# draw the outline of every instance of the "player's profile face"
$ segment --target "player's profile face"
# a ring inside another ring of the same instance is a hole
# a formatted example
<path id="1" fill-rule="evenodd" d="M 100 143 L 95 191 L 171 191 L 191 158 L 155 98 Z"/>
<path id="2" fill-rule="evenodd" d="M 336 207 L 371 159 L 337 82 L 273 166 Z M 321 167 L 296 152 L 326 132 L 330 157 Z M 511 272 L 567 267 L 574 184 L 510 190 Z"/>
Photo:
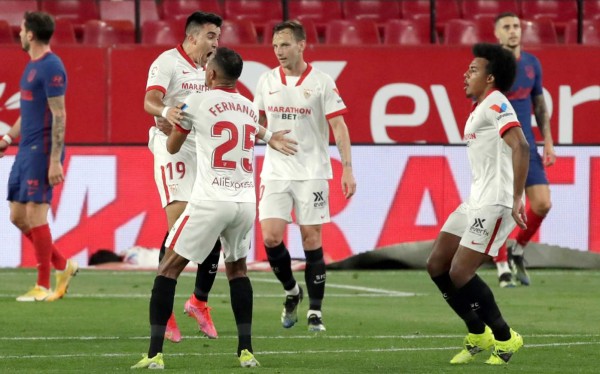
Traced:
<path id="1" fill-rule="evenodd" d="M 495 35 L 501 45 L 506 46 L 504 47 L 514 48 L 519 46 L 521 41 L 521 28 L 520 21 L 518 17 L 504 17 L 498 20 L 495 26 Z"/>
<path id="2" fill-rule="evenodd" d="M 274 52 L 281 66 L 285 69 L 291 69 L 302 59 L 302 51 L 303 49 L 301 43 L 297 42 L 294 37 L 292 31 L 288 29 L 284 29 L 275 33 L 273 37 L 273 46 Z"/>
<path id="3" fill-rule="evenodd" d="M 481 98 L 487 87 L 489 74 L 485 71 L 488 63 L 486 59 L 476 57 L 473 59 L 464 75 L 464 88 L 467 97 L 475 99 Z"/>
<path id="4" fill-rule="evenodd" d="M 196 32 L 191 35 L 191 43 L 193 51 L 194 61 L 202 66 L 206 65 L 209 56 L 217 49 L 221 31 L 219 27 L 214 24 L 208 23 L 200 26 Z"/>
<path id="5" fill-rule="evenodd" d="M 21 25 L 19 34 L 21 45 L 23 50 L 27 52 L 30 50 L 30 44 L 27 35 L 27 31 L 25 27 L 25 23 L 24 19 L 21 23 Z"/>

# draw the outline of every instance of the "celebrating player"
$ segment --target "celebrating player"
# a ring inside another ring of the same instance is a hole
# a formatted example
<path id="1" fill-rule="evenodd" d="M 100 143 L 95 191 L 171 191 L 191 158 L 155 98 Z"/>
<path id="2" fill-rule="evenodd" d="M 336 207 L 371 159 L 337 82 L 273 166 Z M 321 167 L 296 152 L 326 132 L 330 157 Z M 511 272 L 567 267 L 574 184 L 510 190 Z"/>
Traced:
<path id="1" fill-rule="evenodd" d="M 246 258 L 249 251 L 252 227 L 256 212 L 256 196 L 252 163 L 255 137 L 259 131 L 264 138 L 265 129 L 258 127 L 258 116 L 251 102 L 236 91 L 236 83 L 242 71 L 243 61 L 237 53 L 229 49 L 220 47 L 211 55 L 206 70 L 206 84 L 212 90 L 201 94 L 195 93 L 185 98 L 185 115 L 170 134 L 166 145 L 169 153 L 175 154 L 181 149 L 190 133 L 196 137 L 197 175 L 189 202 L 170 232 L 166 244 L 169 248 L 160 264 L 150 300 L 151 339 L 148 354 L 132 368 L 163 369 L 164 365 L 162 350 L 167 320 L 172 312 L 177 277 L 190 260 L 202 264 L 208 257 L 215 242 L 220 237 L 224 250 L 226 272 L 230 287 L 231 304 L 238 330 L 238 344 L 237 353 L 241 367 L 257 366 L 258 362 L 253 355 L 251 340 L 253 297 L 252 286 L 246 272 Z"/>
<path id="2" fill-rule="evenodd" d="M 493 347 L 493 351 L 486 364 L 499 365 L 506 363 L 523 344 L 523 338 L 508 326 L 503 318 L 490 288 L 476 273 L 477 269 L 495 255 L 516 224 L 526 230 L 523 195 L 529 160 L 528 145 L 514 111 L 508 100 L 501 92 L 506 92 L 515 80 L 516 60 L 510 52 L 498 45 L 486 44 L 476 44 L 473 48 L 474 58 L 464 76 L 466 95 L 474 100 L 474 108 L 467 121 L 464 132 L 472 175 L 471 191 L 468 200 L 460 205 L 448 218 L 434 243 L 427 265 L 428 273 L 441 292 L 444 298 L 457 315 L 463 319 L 468 329 L 468 334 L 464 341 L 464 349 L 452 358 L 451 364 L 464 364 L 472 361 L 474 355 Z"/>
<path id="3" fill-rule="evenodd" d="M 512 13 L 502 13 L 496 17 L 495 26 L 495 35 L 502 46 L 513 53 L 517 61 L 517 70 L 516 79 L 507 96 L 516 113 L 530 147 L 530 164 L 525 186 L 525 193 L 531 206 L 527 211 L 527 230 L 518 230 L 515 244 L 509 248 L 508 255 L 504 245 L 495 259 L 498 270 L 500 287 L 510 287 L 515 285 L 507 260 L 509 261 L 517 280 L 523 285 L 530 285 L 530 279 L 524 263 L 524 249 L 538 229 L 551 208 L 549 183 L 544 170 L 544 166 L 552 166 L 556 160 L 550 128 L 549 117 L 542 89 L 542 72 L 540 63 L 534 55 L 521 50 L 521 32 L 520 21 L 517 15 Z M 544 139 L 543 157 L 538 153 L 531 122 L 531 110 L 532 106 L 536 121 Z"/>
<path id="4" fill-rule="evenodd" d="M 49 43 L 54 31 L 55 23 L 49 14 L 42 12 L 26 12 L 21 24 L 20 37 L 22 49 L 29 54 L 31 60 L 27 65 L 20 81 L 20 102 L 21 114 L 12 128 L 0 141 L 0 158 L 6 149 L 20 134 L 21 140 L 16 158 L 11 170 L 8 182 L 8 201 L 10 201 L 10 218 L 12 223 L 33 243 L 38 271 L 36 285 L 26 293 L 18 297 L 16 301 L 52 301 L 62 298 L 65 294 L 72 278 L 79 271 L 76 261 L 65 259 L 54 245 L 47 218 L 52 197 L 53 187 L 64 181 L 63 167 L 66 120 L 65 95 L 67 84 L 67 75 L 61 59 L 51 51 Z M 50 278 L 51 264 L 56 270 L 56 283 L 54 293 L 50 289 Z"/>
<path id="5" fill-rule="evenodd" d="M 350 198 L 356 191 L 356 185 L 352 170 L 350 137 L 343 115 L 347 110 L 331 77 L 304 62 L 303 53 L 307 43 L 304 27 L 299 22 L 287 21 L 275 26 L 273 32 L 273 47 L 280 66 L 262 75 L 256 88 L 255 103 L 260 111 L 260 125 L 267 123 L 271 130 L 290 130 L 290 136 L 299 142 L 298 153 L 293 157 L 286 157 L 267 148 L 261 176 L 259 216 L 267 257 L 276 276 L 283 286 L 286 294 L 281 320 L 283 328 L 291 328 L 297 321 L 297 308 L 303 297 L 303 291 L 293 277 L 290 255 L 283 241 L 286 225 L 291 222 L 291 211 L 293 206 L 300 229 L 306 258 L 305 279 L 309 297 L 309 309 L 307 315 L 309 331 L 325 331 L 321 311 L 325 288 L 326 275 L 322 244 L 322 225 L 330 220 L 328 179 L 333 178 L 328 150 L 330 125 L 344 166 L 341 180 L 342 190 L 346 198 Z"/>
<path id="6" fill-rule="evenodd" d="M 185 29 L 185 38 L 182 44 L 161 54 L 150 67 L 144 103 L 144 108 L 149 114 L 167 119 L 170 124 L 178 124 L 181 111 L 178 106 L 190 93 L 207 91 L 204 68 L 208 57 L 217 48 L 222 20 L 217 14 L 195 12 L 187 18 Z M 154 156 L 154 175 L 156 184 L 167 219 L 168 229 L 160 249 L 160 260 L 164 256 L 166 239 L 168 232 L 184 210 L 189 199 L 196 176 L 196 156 L 194 136 L 189 136 L 178 154 L 169 154 L 166 149 L 167 135 L 156 126 L 151 126 L 149 133 L 149 146 Z M 217 332 L 207 305 L 208 297 L 216 276 L 220 254 L 221 244 L 217 241 L 208 257 L 203 264 L 198 265 L 194 292 L 184 305 L 184 311 L 191 317 L 196 319 L 200 330 L 209 338 L 217 338 Z M 173 314 L 167 326 L 166 338 L 178 343 L 182 337 Z"/>

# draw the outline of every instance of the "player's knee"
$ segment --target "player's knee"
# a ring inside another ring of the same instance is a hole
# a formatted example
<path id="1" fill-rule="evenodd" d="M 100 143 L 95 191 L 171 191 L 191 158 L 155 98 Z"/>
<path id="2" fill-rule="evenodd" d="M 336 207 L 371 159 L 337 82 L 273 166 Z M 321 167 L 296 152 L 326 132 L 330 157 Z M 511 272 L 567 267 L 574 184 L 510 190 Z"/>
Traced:
<path id="1" fill-rule="evenodd" d="M 551 201 L 549 199 L 545 200 L 537 201 L 534 205 L 534 203 L 531 204 L 531 208 L 538 216 L 545 217 L 551 209 L 552 205 Z"/>
<path id="2" fill-rule="evenodd" d="M 283 237 L 282 235 L 278 235 L 271 233 L 267 233 L 263 232 L 263 237 L 264 245 L 269 248 L 273 248 L 277 246 L 283 241 Z"/>
<path id="3" fill-rule="evenodd" d="M 28 225 L 26 220 L 24 216 L 16 215 L 11 213 L 10 218 L 11 223 L 15 226 L 21 231 L 23 232 L 28 231 Z"/>

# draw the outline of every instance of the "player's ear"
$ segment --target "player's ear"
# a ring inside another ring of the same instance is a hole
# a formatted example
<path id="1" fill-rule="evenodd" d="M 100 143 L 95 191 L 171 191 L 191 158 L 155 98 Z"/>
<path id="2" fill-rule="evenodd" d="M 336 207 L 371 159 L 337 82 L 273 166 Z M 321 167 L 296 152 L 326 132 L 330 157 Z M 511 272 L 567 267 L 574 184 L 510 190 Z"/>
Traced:
<path id="1" fill-rule="evenodd" d="M 496 84 L 495 83 L 495 78 L 492 74 L 488 74 L 486 78 L 486 83 Z"/>

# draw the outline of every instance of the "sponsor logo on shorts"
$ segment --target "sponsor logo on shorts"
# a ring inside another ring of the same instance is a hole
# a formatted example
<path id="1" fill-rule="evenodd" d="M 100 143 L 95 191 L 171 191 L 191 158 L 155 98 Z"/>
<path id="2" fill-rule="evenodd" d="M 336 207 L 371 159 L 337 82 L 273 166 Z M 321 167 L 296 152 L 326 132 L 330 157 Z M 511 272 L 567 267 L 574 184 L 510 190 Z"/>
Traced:
<path id="1" fill-rule="evenodd" d="M 321 192 L 313 192 L 314 197 L 314 201 L 313 203 L 315 208 L 320 208 L 325 207 L 327 203 L 324 198 L 323 195 L 323 191 L 319 191 Z"/>
<path id="2" fill-rule="evenodd" d="M 489 236 L 489 232 L 484 228 L 483 224 L 486 220 L 487 219 L 475 218 L 474 217 L 474 222 L 469 229 L 469 232 L 481 236 Z M 471 243 L 474 244 L 476 243 Z"/>

